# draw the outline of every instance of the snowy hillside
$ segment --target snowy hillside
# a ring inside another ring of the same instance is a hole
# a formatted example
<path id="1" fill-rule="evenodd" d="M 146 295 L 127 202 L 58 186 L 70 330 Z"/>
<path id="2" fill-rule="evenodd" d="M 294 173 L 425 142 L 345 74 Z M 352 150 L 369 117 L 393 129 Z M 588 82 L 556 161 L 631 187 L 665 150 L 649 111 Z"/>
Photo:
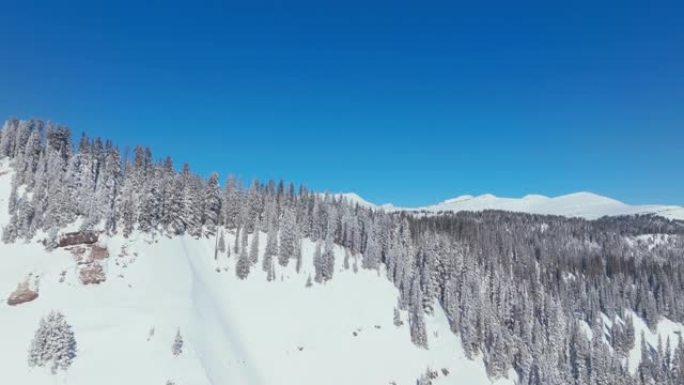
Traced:
<path id="1" fill-rule="evenodd" d="M 549 197 L 541 195 L 530 195 L 520 198 L 509 198 L 499 197 L 489 194 L 477 196 L 466 195 L 444 201 L 434 205 L 412 208 L 403 208 L 388 204 L 378 206 L 368 202 L 355 193 L 337 194 L 343 196 L 351 202 L 367 207 L 381 208 L 387 211 L 446 212 L 496 210 L 571 217 L 579 217 L 587 219 L 595 219 L 604 216 L 613 216 L 643 214 L 654 214 L 671 219 L 684 220 L 684 207 L 678 206 L 656 205 L 629 205 L 614 199 L 587 192 L 581 192 L 555 197 Z"/>
<path id="2" fill-rule="evenodd" d="M 8 244 L 0 243 L 0 292 L 5 297 L 27 278 L 40 294 L 34 301 L 14 306 L 0 303 L 0 363 L 0 382 L 27 385 L 53 384 L 55 380 L 47 369 L 27 367 L 27 350 L 40 319 L 51 310 L 60 310 L 74 329 L 78 353 L 70 369 L 57 375 L 59 382 L 72 385 L 101 384 L 163 384 L 172 380 L 176 385 L 229 384 L 413 384 L 428 368 L 438 372 L 435 384 L 490 384 L 481 360 L 472 361 L 465 358 L 458 337 L 451 332 L 442 311 L 426 318 L 430 350 L 421 349 L 412 344 L 404 312 L 402 327 L 393 325 L 393 310 L 397 300 L 397 289 L 374 271 L 343 269 L 344 251 L 336 247 L 336 278 L 326 283 L 306 287 L 307 278 L 313 274 L 313 244 L 305 239 L 303 268 L 298 274 L 291 263 L 288 268 L 276 267 L 276 280 L 267 282 L 265 273 L 256 267 L 244 282 L 235 276 L 235 257 L 223 253 L 214 259 L 214 239 L 180 236 L 172 238 L 136 233 L 127 239 L 119 236 L 101 238 L 100 244 L 108 249 L 110 256 L 103 262 L 107 280 L 99 285 L 84 285 L 78 279 L 78 266 L 72 253 L 62 248 L 49 252 L 38 242 Z M 6 225 L 10 175 L 4 167 L 0 179 L 0 222 Z M 184 340 L 183 352 L 177 357 L 172 354 L 171 347 L 178 329 Z M 260 245 L 266 245 L 265 234 L 261 233 Z M 227 236 L 228 245 L 234 243 L 232 235 Z M 498 384 L 510 384 L 510 380 L 499 380 Z"/>

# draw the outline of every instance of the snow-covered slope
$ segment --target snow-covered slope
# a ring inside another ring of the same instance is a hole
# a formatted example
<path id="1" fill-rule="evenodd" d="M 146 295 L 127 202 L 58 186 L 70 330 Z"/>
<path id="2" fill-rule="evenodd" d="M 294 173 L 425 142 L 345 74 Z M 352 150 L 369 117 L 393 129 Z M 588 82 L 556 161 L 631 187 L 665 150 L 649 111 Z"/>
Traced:
<path id="1" fill-rule="evenodd" d="M 137 233 L 127 239 L 119 236 L 101 239 L 100 243 L 109 250 L 110 257 L 102 262 L 108 279 L 99 285 L 83 285 L 78 278 L 78 266 L 71 252 L 61 248 L 48 253 L 40 243 L 0 244 L 0 363 L 0 383 L 29 385 L 50 384 L 163 384 L 172 380 L 176 385 L 271 384 L 411 384 L 430 367 L 440 374 L 434 384 L 490 384 L 481 359 L 472 361 L 465 358 L 459 338 L 451 332 L 442 311 L 427 319 L 430 350 L 420 349 L 411 343 L 405 314 L 403 327 L 393 325 L 393 310 L 397 300 L 397 291 L 383 275 L 374 271 L 343 269 L 344 250 L 337 248 L 335 277 L 325 285 L 305 286 L 312 269 L 313 244 L 305 239 L 303 270 L 297 274 L 292 263 L 286 268 L 277 267 L 276 280 L 268 283 L 259 263 L 244 281 L 237 279 L 235 273 L 235 256 L 220 255 L 214 260 L 214 239 L 170 238 Z M 61 311 L 74 329 L 79 353 L 68 371 L 52 376 L 47 369 L 27 367 L 27 350 L 41 318 L 53 309 Z M 39 297 L 34 301 L 10 307 L 4 299 L 30 275 L 32 284 L 38 276 Z M 0 176 L 0 225 L 7 222 L 6 208 L 9 186 L 9 173 Z M 185 341 L 182 355 L 173 356 L 171 348 L 177 329 Z M 232 245 L 235 237 L 228 233 L 227 243 Z M 498 380 L 499 384 L 511 384 L 513 380 Z"/>
<path id="2" fill-rule="evenodd" d="M 466 195 L 444 201 L 435 205 L 413 208 L 403 208 L 388 204 L 376 206 L 364 200 L 356 194 L 341 194 L 349 199 L 369 207 L 377 207 L 389 211 L 423 211 L 432 212 L 449 211 L 453 212 L 466 211 L 499 210 L 537 214 L 556 215 L 571 217 L 580 217 L 588 219 L 595 219 L 604 216 L 612 216 L 642 214 L 654 214 L 673 219 L 684 220 L 684 207 L 678 206 L 656 205 L 629 205 L 614 199 L 587 192 L 581 192 L 555 197 L 548 197 L 541 195 L 530 195 L 520 198 L 505 198 L 487 194 L 476 196 Z"/>

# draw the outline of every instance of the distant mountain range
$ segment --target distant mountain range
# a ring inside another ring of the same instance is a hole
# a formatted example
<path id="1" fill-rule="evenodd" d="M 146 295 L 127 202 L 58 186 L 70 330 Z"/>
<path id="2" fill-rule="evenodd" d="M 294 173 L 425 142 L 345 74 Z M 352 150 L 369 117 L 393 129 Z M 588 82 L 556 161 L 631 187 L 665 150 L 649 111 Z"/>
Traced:
<path id="1" fill-rule="evenodd" d="M 400 207 L 390 204 L 376 205 L 364 199 L 356 193 L 341 193 L 335 195 L 344 197 L 350 201 L 368 207 L 372 207 L 389 211 L 440 212 L 498 210 L 539 214 L 595 219 L 605 216 L 613 216 L 643 214 L 653 214 L 671 219 L 684 220 L 684 207 L 672 205 L 629 205 L 611 198 L 588 192 L 578 192 L 570 194 L 554 197 L 533 194 L 518 198 L 512 198 L 498 197 L 491 194 L 485 194 L 477 196 L 464 195 L 432 205 L 412 208 Z"/>

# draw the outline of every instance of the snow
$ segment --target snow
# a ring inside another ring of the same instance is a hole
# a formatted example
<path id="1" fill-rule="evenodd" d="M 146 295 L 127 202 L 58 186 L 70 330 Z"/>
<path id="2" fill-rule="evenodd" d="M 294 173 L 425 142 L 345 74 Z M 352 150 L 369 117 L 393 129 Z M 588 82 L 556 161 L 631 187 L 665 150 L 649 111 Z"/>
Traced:
<path id="1" fill-rule="evenodd" d="M 440 203 L 423 207 L 407 208 L 398 207 L 391 204 L 377 206 L 364 200 L 356 194 L 347 193 L 342 195 L 354 196 L 360 201 L 365 202 L 366 206 L 378 208 L 388 211 L 400 211 L 429 212 L 433 213 L 446 212 L 496 210 L 571 217 L 579 217 L 587 219 L 595 219 L 605 216 L 612 216 L 642 214 L 654 214 L 671 219 L 684 220 L 684 207 L 668 205 L 629 205 L 614 199 L 588 192 L 578 192 L 570 194 L 554 197 L 532 194 L 519 198 L 508 198 L 500 197 L 490 194 L 484 194 L 479 196 L 465 195 L 446 200 Z"/>
<path id="2" fill-rule="evenodd" d="M 441 373 L 435 384 L 490 384 L 481 359 L 467 360 L 458 337 L 451 332 L 444 314 L 439 310 L 426 318 L 430 349 L 420 349 L 411 343 L 407 322 L 401 327 L 393 326 L 393 312 L 398 292 L 381 272 L 344 270 L 342 266 L 344 251 L 336 246 L 336 269 L 334 278 L 326 283 L 305 287 L 306 278 L 313 273 L 313 242 L 304 240 L 303 271 L 296 273 L 293 260 L 286 269 L 276 264 L 276 280 L 268 283 L 260 263 L 253 267 L 248 279 L 241 281 L 235 275 L 235 257 L 222 254 L 214 260 L 214 239 L 196 239 L 186 236 L 172 238 L 135 233 L 127 239 L 117 235 L 100 241 L 109 248 L 110 257 L 104 262 L 108 280 L 100 285 L 85 286 L 79 283 L 76 263 L 69 251 L 60 248 L 48 253 L 39 242 L 0 244 L 0 360 L 0 382 L 28 385 L 55 384 L 163 384 L 170 380 L 179 385 L 230 384 L 389 384 L 412 384 L 428 367 Z M 77 342 L 78 354 L 69 370 L 52 376 L 48 369 L 27 367 L 27 350 L 40 319 L 53 309 L 62 311 L 73 328 Z M 7 306 L 5 299 L 30 273 L 40 277 L 39 297 L 34 301 L 16 306 Z M 0 179 L 0 225 L 8 222 L 6 207 L 11 174 L 3 174 Z M 183 353 L 176 357 L 171 350 L 177 329 L 184 338 Z M 226 234 L 226 244 L 233 246 L 235 234 Z M 512 378 L 494 382 L 501 385 L 512 384 Z M 262 253 L 266 243 L 262 232 L 260 242 Z M 442 367 L 449 370 L 448 377 L 441 374 Z"/>
<path id="3" fill-rule="evenodd" d="M 366 200 L 359 195 L 350 191 L 349 193 L 339 193 L 329 194 L 336 199 L 343 199 L 352 204 L 357 204 L 362 207 L 368 208 L 372 208 L 376 207 L 374 204 Z"/>
<path id="4" fill-rule="evenodd" d="M 654 349 L 657 349 L 659 336 L 662 341 L 664 348 L 668 338 L 670 338 L 672 352 L 675 348 L 679 340 L 680 336 L 684 337 L 684 325 L 664 318 L 659 321 L 653 331 L 649 329 L 645 321 L 632 312 L 634 322 L 635 334 L 635 347 L 629 352 L 628 359 L 628 368 L 632 374 L 636 373 L 641 357 L 641 337 L 643 332 L 647 343 Z"/>

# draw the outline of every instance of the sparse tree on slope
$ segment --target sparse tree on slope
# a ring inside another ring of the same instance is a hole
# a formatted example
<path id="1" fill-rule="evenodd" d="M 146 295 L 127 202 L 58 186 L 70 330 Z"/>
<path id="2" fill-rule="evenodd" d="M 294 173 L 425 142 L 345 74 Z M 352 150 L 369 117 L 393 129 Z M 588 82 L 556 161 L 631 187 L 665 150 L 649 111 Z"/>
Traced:
<path id="1" fill-rule="evenodd" d="M 76 341 L 71 327 L 66 321 L 63 314 L 56 311 L 52 311 L 45 317 L 41 319 L 39 327 L 35 334 L 30 346 L 29 351 L 28 363 L 30 367 L 49 367 L 54 375 L 59 369 L 66 370 L 71 364 L 76 355 Z"/>
<path id="2" fill-rule="evenodd" d="M 172 347 L 172 354 L 175 356 L 182 354 L 184 342 L 181 333 L 180 335 L 180 331 L 178 328 Z"/>
<path id="3" fill-rule="evenodd" d="M 240 250 L 235 267 L 236 267 L 236 275 L 241 279 L 245 279 L 249 275 L 251 264 L 246 251 L 246 245 L 243 245 Z"/>

